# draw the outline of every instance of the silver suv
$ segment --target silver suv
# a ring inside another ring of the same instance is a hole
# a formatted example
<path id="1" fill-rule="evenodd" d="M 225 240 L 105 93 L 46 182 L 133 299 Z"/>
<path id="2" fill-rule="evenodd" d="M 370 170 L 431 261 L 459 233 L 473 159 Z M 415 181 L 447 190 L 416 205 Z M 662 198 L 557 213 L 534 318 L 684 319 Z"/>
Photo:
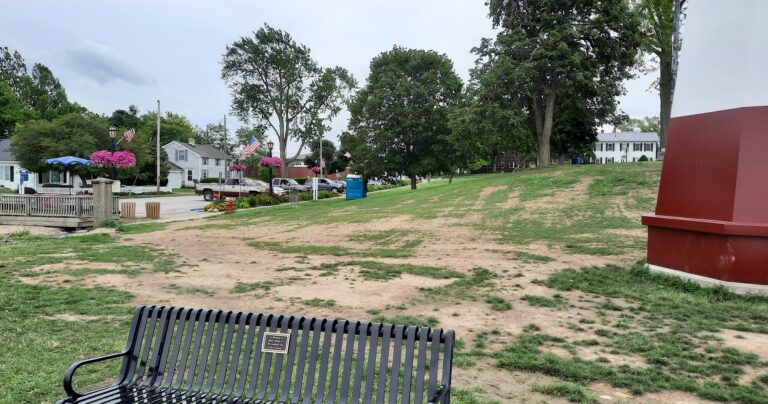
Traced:
<path id="1" fill-rule="evenodd" d="M 287 191 L 294 190 L 302 192 L 309 190 L 305 186 L 300 184 L 293 179 L 289 178 L 273 178 L 272 183 L 273 187 L 279 187 Z"/>

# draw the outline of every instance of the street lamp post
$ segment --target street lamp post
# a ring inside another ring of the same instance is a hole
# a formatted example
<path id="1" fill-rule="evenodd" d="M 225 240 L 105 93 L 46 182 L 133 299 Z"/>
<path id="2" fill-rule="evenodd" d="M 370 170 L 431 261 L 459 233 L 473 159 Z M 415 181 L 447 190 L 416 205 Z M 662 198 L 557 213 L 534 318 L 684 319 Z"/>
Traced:
<path id="1" fill-rule="evenodd" d="M 269 188 L 270 196 L 274 196 L 273 190 L 273 186 L 272 182 L 273 177 L 272 172 L 272 168 L 270 164 L 269 171 L 270 175 L 269 176 Z M 274 146 L 274 144 L 270 139 L 267 143 L 268 153 L 268 157 L 272 158 L 272 150 Z"/>
<path id="2" fill-rule="evenodd" d="M 114 155 L 116 145 L 115 142 L 117 130 L 115 127 L 110 127 L 108 130 L 109 136 L 111 140 L 111 151 Z M 114 164 L 112 164 L 112 172 L 111 176 L 112 180 L 116 180 L 116 169 Z"/>

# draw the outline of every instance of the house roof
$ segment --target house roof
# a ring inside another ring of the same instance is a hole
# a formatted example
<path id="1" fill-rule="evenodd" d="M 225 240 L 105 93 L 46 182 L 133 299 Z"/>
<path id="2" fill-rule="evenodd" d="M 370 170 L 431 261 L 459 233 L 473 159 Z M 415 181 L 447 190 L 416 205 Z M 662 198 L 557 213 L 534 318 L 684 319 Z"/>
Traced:
<path id="1" fill-rule="evenodd" d="M 596 139 L 600 142 L 630 142 L 634 141 L 643 142 L 659 142 L 659 137 L 657 133 L 653 132 L 610 132 L 606 133 L 599 133 Z"/>
<path id="2" fill-rule="evenodd" d="M 207 158 L 230 159 L 234 159 L 233 157 L 209 144 L 198 144 L 194 145 L 184 142 L 176 141 L 181 145 L 197 154 L 201 157 Z"/>
<path id="3" fill-rule="evenodd" d="M 0 139 L 0 161 L 17 161 L 16 157 L 10 150 L 11 140 L 9 139 Z"/>
<path id="4" fill-rule="evenodd" d="M 177 165 L 170 161 L 168 161 L 168 163 L 170 167 L 171 170 L 178 171 L 183 171 L 183 168 Z"/>

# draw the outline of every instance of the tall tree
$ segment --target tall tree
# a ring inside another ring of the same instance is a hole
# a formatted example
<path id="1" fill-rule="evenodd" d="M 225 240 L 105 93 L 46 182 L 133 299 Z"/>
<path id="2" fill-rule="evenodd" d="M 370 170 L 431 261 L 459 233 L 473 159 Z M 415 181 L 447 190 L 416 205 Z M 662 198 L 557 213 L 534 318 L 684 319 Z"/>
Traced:
<path id="1" fill-rule="evenodd" d="M 298 157 L 307 141 L 329 131 L 329 121 L 338 114 L 356 83 L 353 77 L 342 67 L 323 68 L 311 57 L 309 48 L 294 41 L 290 34 L 265 24 L 250 37 L 244 37 L 227 47 L 223 59 L 222 77 L 229 85 L 233 93 L 232 107 L 235 114 L 245 121 L 268 125 L 274 132 L 279 142 L 280 156 L 285 163 L 282 169 L 282 175 L 287 176 L 287 165 Z M 288 157 L 286 151 L 289 139 L 299 142 L 299 148 L 294 156 Z"/>
<path id="2" fill-rule="evenodd" d="M 339 155 L 335 144 L 331 141 L 327 139 L 322 139 L 322 155 L 325 166 L 322 171 L 326 174 L 341 171 L 346 167 L 346 159 Z M 308 145 L 309 151 L 303 162 L 309 167 L 320 166 L 320 139 L 314 139 L 310 141 Z"/>
<path id="3" fill-rule="evenodd" d="M 10 137 L 15 131 L 17 123 L 20 123 L 25 120 L 25 111 L 22 103 L 20 102 L 10 86 L 4 82 L 0 82 L 0 139 L 4 139 Z"/>
<path id="4" fill-rule="evenodd" d="M 562 98 L 581 98 L 588 105 L 596 125 L 612 118 L 616 107 L 615 97 L 623 93 L 622 81 L 631 77 L 630 69 L 634 64 L 640 42 L 638 30 L 639 18 L 629 7 L 626 0 L 491 0 L 488 2 L 493 26 L 499 30 L 495 41 L 484 40 L 475 52 L 490 65 L 485 71 L 497 78 L 496 85 L 503 86 L 504 90 L 501 96 L 517 103 L 518 107 L 528 112 L 534 130 L 539 164 L 546 165 L 550 163 L 552 135 Z"/>
<path id="5" fill-rule="evenodd" d="M 371 70 L 364 88 L 359 91 L 349 106 L 351 115 L 349 126 L 355 140 L 347 144 L 355 150 L 350 151 L 357 167 L 362 167 L 370 176 L 388 176 L 399 174 L 410 177 L 412 189 L 416 189 L 417 176 L 422 176 L 443 168 L 439 144 L 449 135 L 448 111 L 459 103 L 463 83 L 453 70 L 453 65 L 446 55 L 431 51 L 404 48 L 395 46 L 391 51 L 384 52 L 373 59 L 370 65 Z"/>
<path id="6" fill-rule="evenodd" d="M 75 156 L 87 159 L 93 151 L 109 148 L 110 141 L 108 136 L 106 119 L 94 114 L 86 114 L 72 113 L 50 120 L 37 120 L 29 122 L 17 130 L 13 137 L 11 149 L 20 161 L 22 166 L 33 171 L 40 171 L 48 168 L 44 163 L 45 159 L 60 156 Z"/>
<path id="7" fill-rule="evenodd" d="M 635 0 L 635 6 L 642 18 L 641 30 L 643 34 L 643 51 L 653 54 L 658 64 L 659 76 L 657 81 L 660 102 L 659 129 L 661 148 L 665 148 L 674 92 L 676 77 L 677 52 L 680 50 L 681 42 L 679 37 L 681 20 L 684 16 L 683 12 L 687 0 Z"/>
<path id="8" fill-rule="evenodd" d="M 651 117 L 635 118 L 629 118 L 617 126 L 620 130 L 625 131 L 632 131 L 636 128 L 638 128 L 643 132 L 649 132 L 660 133 L 660 118 L 657 116 L 649 116 Z"/>

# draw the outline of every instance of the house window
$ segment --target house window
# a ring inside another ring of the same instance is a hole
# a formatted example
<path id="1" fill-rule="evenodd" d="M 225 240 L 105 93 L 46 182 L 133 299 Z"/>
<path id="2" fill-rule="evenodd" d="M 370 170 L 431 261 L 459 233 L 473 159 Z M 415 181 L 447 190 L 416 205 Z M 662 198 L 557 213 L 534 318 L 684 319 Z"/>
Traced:
<path id="1" fill-rule="evenodd" d="M 176 150 L 176 161 L 188 161 L 188 157 L 187 150 Z"/>
<path id="2" fill-rule="evenodd" d="M 607 165 L 609 163 L 614 163 L 614 158 L 612 157 L 608 157 L 605 160 Z"/>
<path id="3" fill-rule="evenodd" d="M 615 144 L 613 143 L 607 143 L 605 146 L 606 151 L 614 151 L 615 149 Z"/>
<path id="4" fill-rule="evenodd" d="M 191 170 L 187 170 L 187 180 L 189 181 L 193 181 L 193 171 Z"/>
<path id="5" fill-rule="evenodd" d="M 597 160 L 598 164 L 603 164 L 603 158 L 601 157 L 600 156 Z"/>
<path id="6" fill-rule="evenodd" d="M 633 146 L 633 151 L 643 151 L 643 144 L 641 143 L 634 143 Z"/>
<path id="7" fill-rule="evenodd" d="M 13 182 L 14 180 L 14 166 L 8 165 L 0 165 L 0 181 L 8 181 Z"/>
<path id="8" fill-rule="evenodd" d="M 202 165 L 206 165 L 206 167 L 209 163 L 208 158 L 204 157 L 202 159 Z"/>
<path id="9" fill-rule="evenodd" d="M 603 151 L 603 143 L 598 143 L 598 151 Z"/>
<path id="10" fill-rule="evenodd" d="M 227 166 L 227 168 L 230 164 L 230 160 L 225 160 L 225 166 Z"/>
<path id="11" fill-rule="evenodd" d="M 501 170 L 505 169 L 505 164 L 506 163 L 502 162 L 500 164 L 500 169 L 503 169 Z"/>
<path id="12" fill-rule="evenodd" d="M 40 176 L 41 180 L 41 184 L 42 183 L 65 184 L 67 181 L 67 177 L 66 172 L 46 171 L 48 172 L 42 172 Z"/>
<path id="13" fill-rule="evenodd" d="M 208 170 L 202 170 L 201 173 L 201 179 L 205 179 L 208 178 Z"/>
<path id="14" fill-rule="evenodd" d="M 644 151 L 653 151 L 654 147 L 654 144 L 652 143 L 646 143 L 644 147 Z"/>
<path id="15" fill-rule="evenodd" d="M 215 164 L 216 166 L 220 166 L 221 160 L 219 159 L 215 159 Z"/>

